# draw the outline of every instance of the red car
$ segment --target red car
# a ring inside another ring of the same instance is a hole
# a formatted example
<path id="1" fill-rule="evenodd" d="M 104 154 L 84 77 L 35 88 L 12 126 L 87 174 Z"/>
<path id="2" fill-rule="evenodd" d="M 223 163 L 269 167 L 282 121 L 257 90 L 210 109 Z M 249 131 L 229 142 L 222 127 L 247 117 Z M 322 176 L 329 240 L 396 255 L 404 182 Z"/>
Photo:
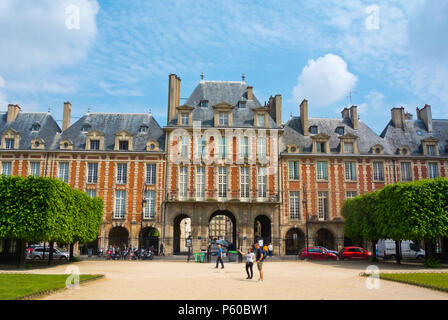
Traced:
<path id="1" fill-rule="evenodd" d="M 318 247 L 312 247 L 308 249 L 309 255 L 309 259 L 312 260 L 337 260 L 337 255 L 336 255 Z M 306 249 L 299 253 L 299 257 L 302 261 L 303 260 L 307 257 L 307 251 Z"/>
<path id="2" fill-rule="evenodd" d="M 344 247 L 339 253 L 339 258 L 342 260 L 367 260 L 371 255 L 372 257 L 372 253 L 360 247 Z"/>

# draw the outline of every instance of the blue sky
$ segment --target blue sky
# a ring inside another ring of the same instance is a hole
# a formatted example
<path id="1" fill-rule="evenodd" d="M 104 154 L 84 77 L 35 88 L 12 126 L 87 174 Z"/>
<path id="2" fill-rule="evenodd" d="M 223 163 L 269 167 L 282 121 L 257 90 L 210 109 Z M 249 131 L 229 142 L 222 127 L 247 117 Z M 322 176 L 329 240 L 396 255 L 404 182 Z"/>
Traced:
<path id="1" fill-rule="evenodd" d="M 431 104 L 434 118 L 448 118 L 448 42 L 444 33 L 448 30 L 448 0 L 364 1 L 354 0 L 300 1 L 251 1 L 233 0 L 199 1 L 193 0 L 165 1 L 41 0 L 31 1 L 1 0 L 0 5 L 0 111 L 6 109 L 8 103 L 17 103 L 26 111 L 47 111 L 49 107 L 56 119 L 61 120 L 63 102 L 69 100 L 72 104 L 73 122 L 89 110 L 93 112 L 152 112 L 162 126 L 166 123 L 168 75 L 173 72 L 182 78 L 181 96 L 186 99 L 197 84 L 203 71 L 207 80 L 241 80 L 241 73 L 247 74 L 246 82 L 254 87 L 255 93 L 262 103 L 275 93 L 283 95 L 283 121 L 287 120 L 291 113 L 298 115 L 298 107 L 302 99 L 308 99 L 311 117 L 339 117 L 342 108 L 349 105 L 348 93 L 352 91 L 352 103 L 359 106 L 361 119 L 379 134 L 389 120 L 391 107 L 402 106 L 415 115 L 415 108 Z M 76 6 L 79 13 L 79 28 L 73 28 L 76 14 L 70 6 Z"/>

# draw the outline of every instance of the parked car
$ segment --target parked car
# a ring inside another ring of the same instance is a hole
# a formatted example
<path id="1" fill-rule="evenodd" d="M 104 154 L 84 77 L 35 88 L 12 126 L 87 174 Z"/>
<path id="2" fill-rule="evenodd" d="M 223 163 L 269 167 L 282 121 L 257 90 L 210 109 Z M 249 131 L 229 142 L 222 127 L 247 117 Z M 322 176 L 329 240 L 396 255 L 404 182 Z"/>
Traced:
<path id="1" fill-rule="evenodd" d="M 401 255 L 403 259 L 414 259 L 423 260 L 425 257 L 425 250 L 421 249 L 419 245 L 409 240 L 401 240 Z M 377 244 L 377 256 L 386 259 L 396 259 L 396 245 L 394 240 L 386 239 L 388 240 L 380 239 Z"/>
<path id="2" fill-rule="evenodd" d="M 309 248 L 307 253 L 307 249 L 304 250 L 299 253 L 299 257 L 302 261 L 303 260 L 308 256 L 310 260 L 337 260 L 337 255 L 334 254 L 320 247 L 313 247 Z"/>
<path id="3" fill-rule="evenodd" d="M 44 251 L 44 247 L 42 246 L 38 246 L 34 247 L 31 247 L 27 248 L 26 253 L 26 258 L 29 259 L 37 260 L 42 259 L 48 259 L 49 255 L 49 248 L 45 246 L 45 254 Z M 53 248 L 53 258 L 55 259 L 68 260 L 69 258 L 69 253 L 67 252 L 63 252 L 55 248 Z"/>
<path id="4" fill-rule="evenodd" d="M 342 260 L 367 260 L 371 255 L 372 257 L 372 253 L 360 247 L 344 247 L 339 253 L 339 259 Z"/>
<path id="5" fill-rule="evenodd" d="M 320 248 L 336 255 L 337 256 L 338 256 L 338 252 L 334 250 L 331 250 L 321 246 L 317 246 L 315 247 Z"/>

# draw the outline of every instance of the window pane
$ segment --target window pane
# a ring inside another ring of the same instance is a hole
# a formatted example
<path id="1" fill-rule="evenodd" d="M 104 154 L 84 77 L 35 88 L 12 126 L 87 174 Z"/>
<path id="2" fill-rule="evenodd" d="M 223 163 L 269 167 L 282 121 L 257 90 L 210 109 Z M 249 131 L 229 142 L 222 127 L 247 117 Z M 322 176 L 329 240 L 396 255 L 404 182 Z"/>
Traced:
<path id="1" fill-rule="evenodd" d="M 290 161 L 289 164 L 289 180 L 299 180 L 299 172 L 298 174 L 299 167 L 299 163 L 295 161 Z"/>
<path id="2" fill-rule="evenodd" d="M 373 162 L 374 174 L 374 180 L 377 181 L 384 181 L 384 167 L 383 162 Z"/>
<path id="3" fill-rule="evenodd" d="M 241 189 L 240 187 L 241 198 L 249 198 L 250 190 L 249 170 L 249 168 L 247 167 L 241 167 L 240 176 Z"/>
<path id="4" fill-rule="evenodd" d="M 68 183 L 69 173 L 69 163 L 63 162 L 61 163 L 59 163 L 59 174 L 58 178 L 62 180 L 63 182 Z"/>
<path id="5" fill-rule="evenodd" d="M 292 220 L 296 220 L 300 219 L 300 196 L 299 192 L 290 192 L 290 219 Z"/>
<path id="6" fill-rule="evenodd" d="M 127 164 L 117 164 L 117 184 L 126 184 L 127 182 Z"/>
<path id="7" fill-rule="evenodd" d="M 100 141 L 98 140 L 90 140 L 90 150 L 99 150 Z"/>
<path id="8" fill-rule="evenodd" d="M 317 179 L 320 180 L 327 180 L 327 162 L 325 161 L 318 161 L 317 164 Z"/>
<path id="9" fill-rule="evenodd" d="M 259 168 L 258 169 L 258 197 L 261 198 L 266 198 L 266 189 L 267 175 L 266 177 L 267 171 L 265 167 L 261 167 Z"/>
<path id="10" fill-rule="evenodd" d="M 429 178 L 434 179 L 432 178 L 437 178 L 439 175 L 438 168 L 438 164 L 436 163 L 429 163 Z"/>
<path id="11" fill-rule="evenodd" d="M 347 161 L 345 163 L 345 176 L 346 180 L 348 180 L 352 181 L 356 180 L 356 164 L 355 162 Z"/>
<path id="12" fill-rule="evenodd" d="M 410 162 L 402 162 L 401 165 L 401 177 L 402 181 L 412 181 L 412 177 L 411 164 Z"/>
<path id="13" fill-rule="evenodd" d="M 126 204 L 126 191 L 124 190 L 116 190 L 115 212 L 114 215 L 115 218 L 121 219 L 125 218 Z"/>
<path id="14" fill-rule="evenodd" d="M 353 143 L 351 143 L 345 142 L 344 145 L 344 153 L 352 153 L 354 152 L 354 148 Z"/>
<path id="15" fill-rule="evenodd" d="M 155 205 L 156 195 L 155 191 L 146 191 L 145 194 L 145 199 L 146 203 L 144 205 L 144 218 L 147 219 L 154 219 L 155 217 Z"/>
<path id="16" fill-rule="evenodd" d="M 203 167 L 197 167 L 196 178 L 196 197 L 200 198 L 204 198 L 205 196 L 205 168 Z"/>
<path id="17" fill-rule="evenodd" d="M 188 188 L 188 168 L 184 166 L 182 167 L 180 167 L 179 180 L 179 197 L 183 199 L 185 199 L 187 198 Z"/>
<path id="18" fill-rule="evenodd" d="M 5 139 L 5 145 L 6 149 L 14 149 L 14 139 Z"/>
<path id="19" fill-rule="evenodd" d="M 98 164 L 96 163 L 89 163 L 88 166 L 88 177 L 87 182 L 90 183 L 97 183 L 98 177 Z"/>
<path id="20" fill-rule="evenodd" d="M 93 198 L 97 197 L 96 196 L 96 190 L 94 189 L 87 189 L 86 191 L 87 195 L 88 195 Z"/>
<path id="21" fill-rule="evenodd" d="M 319 219 L 322 220 L 328 220 L 328 193 L 326 192 L 318 192 L 318 201 Z"/>
<path id="22" fill-rule="evenodd" d="M 218 197 L 221 198 L 226 198 L 227 196 L 227 168 L 225 167 L 219 167 L 218 170 Z"/>
<path id="23" fill-rule="evenodd" d="M 6 176 L 10 176 L 12 172 L 12 163 L 10 162 L 2 162 L 2 174 Z"/>
<path id="24" fill-rule="evenodd" d="M 31 162 L 30 165 L 30 175 L 40 176 L 40 162 Z"/>
<path id="25" fill-rule="evenodd" d="M 152 185 L 156 184 L 156 164 L 147 164 L 146 169 L 146 184 Z"/>

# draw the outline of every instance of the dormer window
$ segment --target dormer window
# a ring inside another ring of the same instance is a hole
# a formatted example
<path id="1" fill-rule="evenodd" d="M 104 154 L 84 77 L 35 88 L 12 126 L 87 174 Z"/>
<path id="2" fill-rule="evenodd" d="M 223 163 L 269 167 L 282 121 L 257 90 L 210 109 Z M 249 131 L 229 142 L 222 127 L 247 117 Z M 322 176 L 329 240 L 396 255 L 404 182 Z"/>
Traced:
<path id="1" fill-rule="evenodd" d="M 100 150 L 100 140 L 90 140 L 90 150 Z"/>
<path id="2" fill-rule="evenodd" d="M 263 114 L 258 114 L 257 117 L 257 126 L 260 127 L 265 127 L 265 115 Z"/>
<path id="3" fill-rule="evenodd" d="M 219 115 L 219 126 L 228 126 L 228 113 L 226 112 L 220 112 Z"/>
<path id="4" fill-rule="evenodd" d="M 139 133 L 147 133 L 149 129 L 149 127 L 145 125 L 141 125 L 143 126 L 140 126 L 139 131 Z"/>
<path id="5" fill-rule="evenodd" d="M 325 149 L 325 142 L 316 142 L 316 152 L 320 153 L 324 153 L 326 152 Z"/>
<path id="6" fill-rule="evenodd" d="M 338 137 L 340 140 L 340 150 L 339 148 L 340 153 L 347 154 L 357 154 L 359 153 L 357 141 L 358 137 L 355 135 L 348 133 L 346 134 Z"/>
<path id="7" fill-rule="evenodd" d="M 238 106 L 240 108 L 246 108 L 247 102 L 245 101 L 239 101 Z"/>
<path id="8" fill-rule="evenodd" d="M 322 133 L 314 136 L 312 136 L 313 143 L 312 152 L 315 153 L 328 153 L 330 149 L 329 146 L 329 142 L 330 136 Z"/>
<path id="9" fill-rule="evenodd" d="M 384 149 L 382 145 L 378 144 L 374 145 L 371 149 L 371 152 L 374 154 L 382 154 L 384 153 Z"/>
<path id="10" fill-rule="evenodd" d="M 181 125 L 186 126 L 190 125 L 189 124 L 189 114 L 187 113 L 181 113 Z"/>
<path id="11" fill-rule="evenodd" d="M 311 134 L 318 134 L 318 127 L 316 126 L 311 126 L 309 131 L 310 131 Z"/>
<path id="12" fill-rule="evenodd" d="M 84 125 L 83 127 L 82 125 L 81 132 L 84 133 L 88 133 L 90 131 L 91 127 L 90 125 Z"/>
<path id="13" fill-rule="evenodd" d="M 14 149 L 14 144 L 15 140 L 13 139 L 5 139 L 5 149 Z"/>
<path id="14" fill-rule="evenodd" d="M 338 127 L 337 126 L 336 131 L 337 134 L 342 136 L 343 134 L 344 136 L 344 127 Z"/>
<path id="15" fill-rule="evenodd" d="M 31 128 L 32 133 L 33 132 L 36 132 L 40 130 L 40 124 L 36 123 L 34 123 Z"/>
<path id="16" fill-rule="evenodd" d="M 125 151 L 129 150 L 129 142 L 127 141 L 119 141 L 119 148 L 117 149 Z"/>
<path id="17" fill-rule="evenodd" d="M 435 146 L 433 145 L 427 145 L 426 148 L 426 154 L 429 156 L 435 156 L 436 154 L 435 150 Z"/>
<path id="18" fill-rule="evenodd" d="M 345 142 L 344 145 L 344 153 L 354 153 L 354 146 L 353 142 Z"/>
<path id="19" fill-rule="evenodd" d="M 422 139 L 422 143 L 423 153 L 427 156 L 439 156 L 438 144 L 439 140 L 435 138 L 431 137 L 423 140 Z"/>
<path id="20" fill-rule="evenodd" d="M 402 147 L 397 150 L 397 152 L 398 154 L 403 155 L 408 155 L 410 154 L 410 150 L 409 147 L 405 146 Z"/>
<path id="21" fill-rule="evenodd" d="M 204 108 L 208 107 L 208 100 L 201 100 L 200 102 L 200 106 Z"/>

